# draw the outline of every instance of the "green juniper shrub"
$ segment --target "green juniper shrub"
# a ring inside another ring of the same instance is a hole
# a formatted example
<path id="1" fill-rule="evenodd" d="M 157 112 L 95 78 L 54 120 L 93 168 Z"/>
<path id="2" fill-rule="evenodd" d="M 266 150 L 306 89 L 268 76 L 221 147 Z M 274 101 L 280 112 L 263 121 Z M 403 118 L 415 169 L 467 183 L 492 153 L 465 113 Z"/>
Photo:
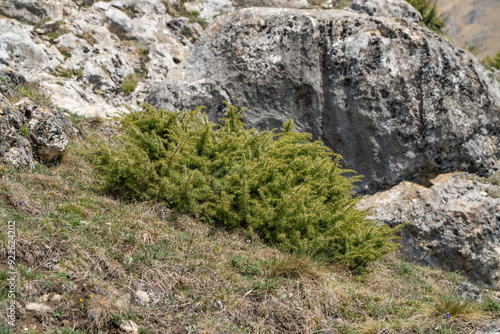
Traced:
<path id="1" fill-rule="evenodd" d="M 439 34 L 443 34 L 443 29 L 446 25 L 447 17 L 443 15 L 443 13 L 438 12 L 437 0 L 405 0 L 409 3 L 417 10 L 421 13 L 424 24 L 431 30 Z"/>
<path id="2" fill-rule="evenodd" d="M 311 254 L 318 259 L 339 263 L 353 270 L 363 269 L 371 262 L 397 248 L 395 231 L 384 225 L 378 226 L 367 218 L 368 212 L 356 209 L 357 199 L 352 195 L 353 185 L 360 177 L 347 178 L 344 174 L 354 172 L 340 168 L 339 157 L 319 141 L 311 141 L 311 134 L 295 132 L 291 119 L 285 123 L 283 132 L 270 131 L 260 132 L 253 128 L 248 128 L 241 120 L 242 111 L 231 105 L 227 105 L 227 116 L 220 125 L 209 122 L 199 107 L 196 111 L 175 113 L 156 109 L 144 103 L 141 110 L 122 115 L 120 119 L 122 134 L 113 143 L 94 142 L 93 153 L 89 155 L 103 179 L 106 191 L 131 199 L 162 201 L 181 212 L 186 212 L 226 228 L 245 228 L 281 250 Z"/>

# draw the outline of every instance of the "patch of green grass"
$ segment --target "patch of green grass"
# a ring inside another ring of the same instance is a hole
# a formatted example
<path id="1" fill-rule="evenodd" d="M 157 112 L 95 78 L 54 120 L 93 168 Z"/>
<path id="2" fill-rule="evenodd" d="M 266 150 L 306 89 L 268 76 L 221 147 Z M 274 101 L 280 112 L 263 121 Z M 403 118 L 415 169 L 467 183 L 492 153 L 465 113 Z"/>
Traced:
<path id="1" fill-rule="evenodd" d="M 45 18 L 41 18 L 38 23 L 35 24 L 34 29 L 37 29 L 38 28 L 47 22 L 51 21 L 51 18 L 49 17 L 43 17 Z"/>
<path id="2" fill-rule="evenodd" d="M 486 311 L 496 312 L 500 312 L 500 302 L 499 300 L 495 300 L 489 296 L 485 296 L 483 299 L 482 305 L 481 305 L 483 310 Z"/>
<path id="3" fill-rule="evenodd" d="M 23 125 L 19 127 L 19 132 L 20 132 L 22 136 L 27 137 L 31 136 L 30 135 L 30 131 L 28 126 L 24 125 Z"/>
<path id="4" fill-rule="evenodd" d="M 0 324 L 0 334 L 10 334 L 12 333 L 10 327 L 9 327 L 5 324 Z"/>
<path id="5" fill-rule="evenodd" d="M 199 17 L 200 13 L 196 11 L 187 11 L 184 6 L 187 0 L 181 0 L 171 3 L 168 1 L 162 1 L 166 8 L 167 13 L 175 17 L 187 17 L 191 22 L 200 24 L 204 28 L 208 27 L 208 22 L 205 20 Z"/>
<path id="6" fill-rule="evenodd" d="M 129 6 L 125 7 L 124 6 L 123 11 L 131 18 L 135 18 L 135 12 L 133 7 L 127 7 Z"/>
<path id="7" fill-rule="evenodd" d="M 56 27 L 55 30 L 50 32 L 46 34 L 49 39 L 51 43 L 54 43 L 54 40 L 58 38 L 60 36 L 68 33 L 68 30 L 64 27 L 65 23 L 64 21 L 57 21 L 55 24 Z"/>
<path id="8" fill-rule="evenodd" d="M 448 314 L 450 318 L 460 317 L 458 318 L 472 318 L 476 317 L 481 316 L 481 306 L 478 302 L 471 299 L 465 298 L 460 296 L 455 293 L 439 293 L 433 305 L 432 314 L 437 317 L 447 317 Z"/>
<path id="9" fill-rule="evenodd" d="M 14 93 L 8 98 L 12 102 L 16 102 L 20 100 L 25 97 L 29 98 L 34 104 L 44 107 L 52 107 L 52 103 L 50 97 L 42 91 L 38 82 L 31 82 L 20 86 L 12 87 Z"/>
<path id="10" fill-rule="evenodd" d="M 134 92 L 137 86 L 137 82 L 141 81 L 144 75 L 143 73 L 135 73 L 133 74 L 129 74 L 125 77 L 124 81 L 121 85 L 119 90 L 127 95 L 129 95 L 133 92 Z"/>
<path id="11" fill-rule="evenodd" d="M 83 69 L 79 68 L 73 69 L 68 68 L 64 68 L 60 66 L 56 66 L 55 70 L 51 71 L 51 75 L 58 77 L 71 78 L 75 77 L 79 79 L 83 78 Z"/>

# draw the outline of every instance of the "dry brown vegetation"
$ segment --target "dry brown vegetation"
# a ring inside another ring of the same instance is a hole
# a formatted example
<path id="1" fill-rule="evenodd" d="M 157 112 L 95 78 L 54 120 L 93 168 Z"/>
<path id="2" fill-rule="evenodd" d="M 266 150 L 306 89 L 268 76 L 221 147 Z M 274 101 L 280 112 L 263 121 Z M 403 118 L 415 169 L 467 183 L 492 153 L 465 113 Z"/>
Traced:
<path id="1" fill-rule="evenodd" d="M 61 161 L 48 165 L 38 165 L 33 170 L 10 166 L 3 166 L 0 179 L 1 248 L 0 253 L 0 308 L 6 309 L 6 228 L 8 219 L 17 221 L 18 309 L 17 326 L 32 333 L 120 333 L 119 326 L 124 320 L 131 320 L 138 324 L 140 333 L 470 333 L 473 328 L 498 314 L 484 309 L 482 304 L 470 302 L 467 309 L 461 308 L 462 300 L 451 297 L 453 289 L 464 278 L 457 274 L 404 262 L 395 253 L 371 266 L 367 274 L 353 276 L 342 268 L 329 266 L 313 261 L 308 256 L 288 255 L 266 245 L 243 230 L 225 231 L 168 210 L 159 203 L 132 203 L 105 195 L 99 189 L 100 181 L 93 169 L 80 155 L 83 139 L 74 138 L 70 148 Z M 101 137 L 114 132 L 101 120 L 79 121 L 88 137 L 97 136 Z M 53 311 L 42 313 L 25 311 L 23 307 L 27 302 L 39 302 L 51 307 Z M 447 306 L 442 307 L 442 295 L 461 310 L 446 320 Z M 147 291 L 149 300 L 138 299 L 137 290 Z M 8 329 L 0 327 L 0 333 L 9 333 Z"/>

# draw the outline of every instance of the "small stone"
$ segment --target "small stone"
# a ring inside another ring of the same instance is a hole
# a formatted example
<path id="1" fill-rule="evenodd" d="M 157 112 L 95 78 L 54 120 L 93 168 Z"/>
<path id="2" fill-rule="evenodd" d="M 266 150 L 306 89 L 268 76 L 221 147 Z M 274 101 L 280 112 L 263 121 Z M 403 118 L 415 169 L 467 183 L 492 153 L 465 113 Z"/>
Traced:
<path id="1" fill-rule="evenodd" d="M 214 306 L 215 308 L 221 310 L 219 309 L 223 309 L 223 307 L 224 307 L 222 302 L 220 300 L 216 300 L 218 301 L 215 301 Z"/>
<path id="2" fill-rule="evenodd" d="M 127 294 L 122 296 L 116 300 L 115 300 L 114 304 L 119 308 L 122 309 L 127 307 L 129 303 L 129 295 Z"/>
<path id="3" fill-rule="evenodd" d="M 42 304 L 43 303 L 47 302 L 49 299 L 49 295 L 47 294 L 44 295 L 39 298 L 39 300 Z"/>
<path id="4" fill-rule="evenodd" d="M 25 307 L 27 311 L 33 311 L 42 313 L 45 312 L 49 312 L 53 310 L 51 307 L 40 303 L 27 303 Z"/>
<path id="5" fill-rule="evenodd" d="M 60 302 L 62 298 L 63 297 L 59 294 L 55 294 L 51 297 L 51 301 L 56 302 Z"/>
<path id="6" fill-rule="evenodd" d="M 120 329 L 128 333 L 138 333 L 138 328 L 137 324 L 130 320 L 125 320 L 127 321 L 123 321 L 120 326 Z"/>
<path id="7" fill-rule="evenodd" d="M 141 303 L 146 303 L 150 301 L 150 298 L 146 291 L 139 290 L 135 293 L 136 295 L 136 296 Z"/>

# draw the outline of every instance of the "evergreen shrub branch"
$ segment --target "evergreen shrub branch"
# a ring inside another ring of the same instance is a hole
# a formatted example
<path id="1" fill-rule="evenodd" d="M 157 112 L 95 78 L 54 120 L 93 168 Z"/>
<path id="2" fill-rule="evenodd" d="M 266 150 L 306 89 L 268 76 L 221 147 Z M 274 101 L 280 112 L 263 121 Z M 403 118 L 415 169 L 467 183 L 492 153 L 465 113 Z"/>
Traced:
<path id="1" fill-rule="evenodd" d="M 352 195 L 353 183 L 360 180 L 360 176 L 349 178 L 344 174 L 354 172 L 341 168 L 339 155 L 334 153 L 319 141 L 311 141 L 311 134 L 295 132 L 292 119 L 285 123 L 283 132 L 270 131 L 260 132 L 246 126 L 241 120 L 242 110 L 227 104 L 227 115 L 221 124 L 210 123 L 199 107 L 196 111 L 175 113 L 159 110 L 145 104 L 141 110 L 122 115 L 120 119 L 122 134 L 114 144 L 97 143 L 92 156 L 96 167 L 101 174 L 107 191 L 131 199 L 160 201 L 182 212 L 190 213 L 202 220 L 227 228 L 243 227 L 282 250 L 310 254 L 333 263 L 340 263 L 353 270 L 365 268 L 369 263 L 397 248 L 395 230 L 367 219 L 368 212 L 356 209 L 357 199 Z"/>

